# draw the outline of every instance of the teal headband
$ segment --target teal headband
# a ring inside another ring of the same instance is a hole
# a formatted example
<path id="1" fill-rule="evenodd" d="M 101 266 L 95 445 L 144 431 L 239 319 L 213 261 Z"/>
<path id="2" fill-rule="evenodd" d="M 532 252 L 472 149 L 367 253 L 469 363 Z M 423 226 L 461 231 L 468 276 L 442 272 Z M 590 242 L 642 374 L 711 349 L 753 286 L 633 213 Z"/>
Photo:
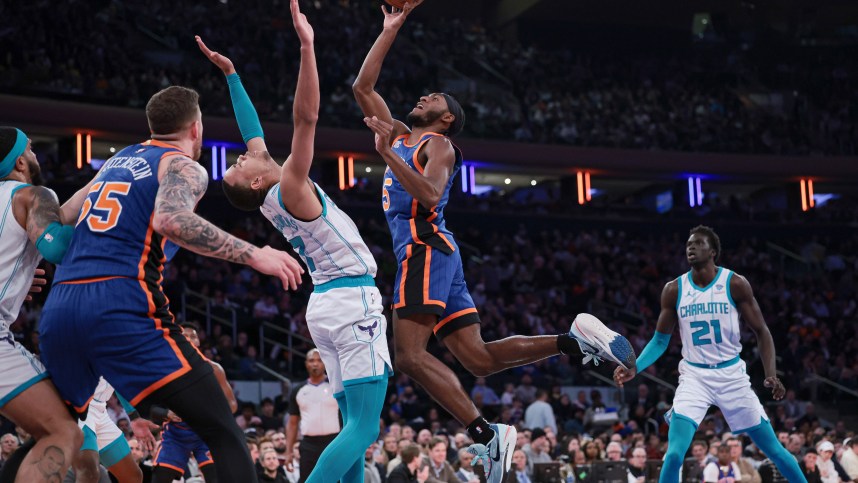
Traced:
<path id="1" fill-rule="evenodd" d="M 5 178 L 13 171 L 16 161 L 25 151 L 28 141 L 27 135 L 19 129 L 16 129 L 17 138 L 9 153 L 0 162 L 0 178 Z"/>

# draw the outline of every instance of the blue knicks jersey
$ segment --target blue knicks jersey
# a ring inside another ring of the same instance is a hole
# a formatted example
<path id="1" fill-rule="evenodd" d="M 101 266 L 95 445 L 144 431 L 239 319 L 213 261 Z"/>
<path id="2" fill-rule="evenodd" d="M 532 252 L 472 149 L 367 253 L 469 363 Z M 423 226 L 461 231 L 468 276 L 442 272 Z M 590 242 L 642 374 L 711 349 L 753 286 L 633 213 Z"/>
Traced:
<path id="1" fill-rule="evenodd" d="M 166 157 L 184 154 L 176 147 L 156 140 L 151 140 L 126 147 L 105 162 L 95 179 L 80 212 L 71 243 L 62 265 L 57 268 L 54 283 L 110 277 L 126 277 L 146 282 L 156 307 L 167 305 L 159 286 L 163 264 L 166 260 L 164 249 L 166 239 L 153 230 L 152 223 L 156 195 L 159 189 L 158 172 L 160 161 Z"/>
<path id="2" fill-rule="evenodd" d="M 387 168 L 384 175 L 382 198 L 383 207 L 393 240 L 394 252 L 399 260 L 405 259 L 406 245 L 413 244 L 424 244 L 448 254 L 453 253 L 456 249 L 455 241 L 451 232 L 446 228 L 443 211 L 448 201 L 451 187 L 455 177 L 462 165 L 462 156 L 460 150 L 454 144 L 455 156 L 455 163 L 441 199 L 435 207 L 424 207 L 404 189 L 391 170 Z M 394 138 L 392 149 L 412 169 L 422 174 L 423 168 L 418 157 L 421 149 L 431 138 L 443 135 L 435 133 L 426 133 L 413 145 L 407 145 L 408 134 Z"/>

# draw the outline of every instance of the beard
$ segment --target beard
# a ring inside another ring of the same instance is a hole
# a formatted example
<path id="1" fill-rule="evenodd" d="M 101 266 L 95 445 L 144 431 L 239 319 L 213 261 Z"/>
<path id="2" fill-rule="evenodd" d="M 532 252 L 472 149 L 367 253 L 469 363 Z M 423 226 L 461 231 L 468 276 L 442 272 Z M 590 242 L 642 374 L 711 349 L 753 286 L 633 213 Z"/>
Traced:
<path id="1" fill-rule="evenodd" d="M 28 161 L 28 166 L 30 174 L 31 180 L 31 184 L 35 186 L 41 186 L 45 183 L 42 175 L 40 166 L 37 160 L 35 158 Z"/>
<path id="2" fill-rule="evenodd" d="M 413 111 L 407 115 L 406 121 L 413 127 L 424 127 L 432 124 L 442 117 L 445 113 L 430 111 L 418 114 Z"/>

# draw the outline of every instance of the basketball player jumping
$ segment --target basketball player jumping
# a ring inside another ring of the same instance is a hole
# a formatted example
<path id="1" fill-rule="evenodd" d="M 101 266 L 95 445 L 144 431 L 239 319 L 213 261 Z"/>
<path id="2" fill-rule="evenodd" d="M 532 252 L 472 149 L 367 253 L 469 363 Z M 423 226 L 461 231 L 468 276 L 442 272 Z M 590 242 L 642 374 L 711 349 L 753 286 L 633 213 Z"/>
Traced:
<path id="1" fill-rule="evenodd" d="M 485 343 L 481 337 L 479 316 L 465 283 L 460 253 L 452 233 L 446 228 L 443 211 L 455 176 L 462 164 L 462 155 L 450 139 L 462 130 L 465 119 L 460 104 L 450 94 L 434 93 L 422 96 L 407 118 L 412 127 L 394 120 L 383 98 L 374 90 L 383 62 L 407 16 L 423 0 L 416 0 L 400 10 L 382 10 L 384 14 L 383 30 L 369 52 L 353 86 L 356 99 L 366 117 L 365 122 L 375 134 L 375 146 L 387 165 L 383 183 L 382 202 L 393 239 L 394 251 L 399 263 L 394 296 L 394 333 L 397 368 L 416 380 L 430 395 L 467 428 L 476 443 L 471 450 L 483 464 L 488 482 L 501 482 L 510 466 L 517 433 L 512 426 L 488 424 L 468 397 L 452 370 L 427 351 L 427 344 L 433 332 L 466 368 L 476 376 L 486 376 L 508 368 L 531 363 L 558 354 L 576 352 L 579 345 L 587 360 L 605 358 L 629 368 L 634 368 L 635 355 L 627 340 L 609 329 L 591 315 L 581 314 L 576 318 L 569 333 L 556 336 L 516 337 Z"/>
<path id="2" fill-rule="evenodd" d="M 748 281 L 740 275 L 716 265 L 721 249 L 719 237 L 710 227 L 699 226 L 692 229 L 686 245 L 686 255 L 692 270 L 665 285 L 662 293 L 661 308 L 654 336 L 638 357 L 637 368 L 616 367 L 614 379 L 621 386 L 655 362 L 667 348 L 674 328 L 678 323 L 682 344 L 682 360 L 679 365 L 680 377 L 672 408 L 666 416 L 669 422 L 668 447 L 659 481 L 663 483 L 679 481 L 680 468 L 697 428 L 711 405 L 719 406 L 733 433 L 746 433 L 753 441 L 777 466 L 790 482 L 806 482 L 795 458 L 779 443 L 763 408 L 751 386 L 745 363 L 740 359 L 741 345 L 740 317 L 754 330 L 765 372 L 765 387 L 770 388 L 775 400 L 783 398 L 786 389 L 776 375 L 775 349 L 773 340 Z"/>
<path id="3" fill-rule="evenodd" d="M 65 407 L 42 364 L 15 340 L 8 327 L 17 319 L 21 307 L 30 289 L 37 265 L 42 258 L 56 264 L 62 261 L 71 238 L 71 227 L 62 224 L 72 221 L 74 209 L 62 211 L 52 190 L 40 186 L 41 171 L 29 139 L 21 130 L 5 126 L 0 129 L 0 239 L 0 355 L 0 412 L 33 436 L 37 443 L 30 449 L 25 447 L 15 454 L 15 460 L 4 463 L 3 479 L 11 478 L 19 467 L 16 482 L 44 482 L 61 480 L 81 445 L 81 432 Z"/>
<path id="4" fill-rule="evenodd" d="M 375 285 L 376 263 L 353 222 L 308 176 L 314 153 L 314 139 L 320 101 L 319 83 L 313 44 L 313 29 L 299 9 L 297 0 L 290 0 L 293 22 L 301 44 L 301 60 L 293 107 L 294 127 L 291 154 L 280 167 L 268 153 L 258 117 L 229 58 L 209 50 L 198 38 L 201 49 L 226 75 L 238 124 L 248 150 L 223 176 L 224 193 L 237 208 L 260 211 L 289 240 L 309 269 L 315 287 L 305 311 L 308 328 L 327 369 L 329 381 L 343 416 L 344 428 L 322 453 L 307 482 L 316 483 L 363 481 L 364 451 L 378 436 L 378 423 L 387 388 L 387 380 L 392 372 L 386 337 L 386 321 L 382 313 L 381 296 Z"/>
<path id="5" fill-rule="evenodd" d="M 105 162 L 97 176 L 91 182 L 67 253 L 55 275 L 53 288 L 44 307 L 40 327 L 40 344 L 43 361 L 63 398 L 81 413 L 85 412 L 101 375 L 145 415 L 153 404 L 169 408 L 190 425 L 211 449 L 220 481 L 256 481 L 256 472 L 244 439 L 210 365 L 188 341 L 174 321 L 161 282 L 167 240 L 196 253 L 250 266 L 258 271 L 279 277 L 285 288 L 296 288 L 303 270 L 291 255 L 266 247 L 261 249 L 234 237 L 193 213 L 206 189 L 209 175 L 199 164 L 203 130 L 197 92 L 173 85 L 155 94 L 145 106 L 151 134 L 150 140 L 126 147 Z"/>
<path id="6" fill-rule="evenodd" d="M 168 414 L 168 421 L 164 428 L 161 444 L 154 458 L 152 483 L 171 483 L 175 480 L 181 480 L 187 471 L 188 462 L 192 454 L 206 483 L 214 483 L 218 482 L 213 460 L 208 447 L 196 433 L 176 415 L 171 410 Z M 238 406 L 234 393 L 226 378 L 225 372 L 221 365 L 208 359 L 233 414 L 237 410 Z M 187 322 L 181 324 L 183 334 L 195 348 L 199 348 L 200 340 L 197 331 L 197 324 Z"/>

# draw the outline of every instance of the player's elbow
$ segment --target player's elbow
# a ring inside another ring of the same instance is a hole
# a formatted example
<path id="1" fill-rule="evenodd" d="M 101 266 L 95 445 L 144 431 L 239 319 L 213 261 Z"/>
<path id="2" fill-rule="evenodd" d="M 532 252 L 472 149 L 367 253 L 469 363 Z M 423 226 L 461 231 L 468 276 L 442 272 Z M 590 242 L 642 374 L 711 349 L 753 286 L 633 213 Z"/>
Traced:
<path id="1" fill-rule="evenodd" d="M 152 221 L 152 228 L 155 232 L 172 239 L 176 235 L 180 228 L 179 223 L 177 223 L 174 216 L 160 211 L 156 211 L 153 216 Z"/>
<path id="2" fill-rule="evenodd" d="M 367 97 L 373 92 L 374 88 L 372 84 L 365 81 L 358 76 L 358 78 L 354 82 L 352 86 L 353 93 L 357 99 L 359 99 Z"/>

